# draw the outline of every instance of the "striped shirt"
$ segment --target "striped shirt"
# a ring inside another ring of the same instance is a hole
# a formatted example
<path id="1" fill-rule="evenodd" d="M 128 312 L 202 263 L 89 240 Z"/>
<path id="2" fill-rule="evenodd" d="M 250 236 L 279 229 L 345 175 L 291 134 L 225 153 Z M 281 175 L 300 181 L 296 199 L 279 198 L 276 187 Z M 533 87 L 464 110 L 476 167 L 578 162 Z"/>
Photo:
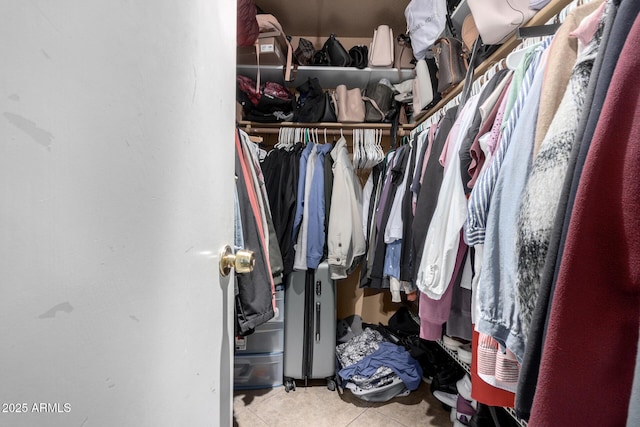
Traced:
<path id="1" fill-rule="evenodd" d="M 502 129 L 500 145 L 487 170 L 481 174 L 470 196 L 467 211 L 467 218 L 465 224 L 465 240 L 469 246 L 473 246 L 484 243 L 486 230 L 487 219 L 493 192 L 511 137 L 520 116 L 524 102 L 529 91 L 542 54 L 552 40 L 549 38 L 542 43 L 532 48 L 525 56 L 516 70 L 512 84 L 511 90 L 517 90 L 517 98 Z M 520 84 L 516 84 L 516 79 L 519 83 L 518 76 L 523 76 Z"/>

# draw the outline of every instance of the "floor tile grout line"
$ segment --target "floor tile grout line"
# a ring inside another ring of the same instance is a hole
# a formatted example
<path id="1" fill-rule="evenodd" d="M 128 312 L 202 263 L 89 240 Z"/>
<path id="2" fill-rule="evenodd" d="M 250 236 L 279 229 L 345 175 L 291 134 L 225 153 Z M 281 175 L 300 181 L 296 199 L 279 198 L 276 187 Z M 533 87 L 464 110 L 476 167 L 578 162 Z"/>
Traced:
<path id="1" fill-rule="evenodd" d="M 268 422 L 260 416 L 260 414 L 255 411 L 254 411 L 247 407 L 248 410 L 252 413 L 266 425 L 266 426 L 271 427 L 272 425 L 272 424 Z M 242 427 L 244 426 L 239 426 Z"/>
<path id="2" fill-rule="evenodd" d="M 353 419 L 346 424 L 345 423 L 345 427 L 347 427 L 351 425 L 358 419 L 364 415 L 370 408 L 369 407 L 365 407 L 362 412 Z"/>

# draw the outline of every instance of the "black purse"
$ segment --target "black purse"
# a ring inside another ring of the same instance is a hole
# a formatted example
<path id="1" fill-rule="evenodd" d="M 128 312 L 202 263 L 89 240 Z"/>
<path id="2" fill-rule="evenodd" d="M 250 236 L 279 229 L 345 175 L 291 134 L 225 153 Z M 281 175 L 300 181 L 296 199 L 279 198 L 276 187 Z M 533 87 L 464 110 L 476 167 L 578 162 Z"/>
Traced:
<path id="1" fill-rule="evenodd" d="M 320 121 L 323 122 L 337 122 L 337 116 L 335 106 L 333 102 L 333 98 L 329 92 L 324 92 L 324 113 Z"/>
<path id="2" fill-rule="evenodd" d="M 351 58 L 351 66 L 355 67 L 359 69 L 363 69 L 367 67 L 368 63 L 368 48 L 365 44 L 352 47 L 349 51 L 349 55 Z"/>
<path id="3" fill-rule="evenodd" d="M 294 120 L 298 122 L 308 123 L 327 122 L 333 122 L 337 121 L 335 110 L 333 106 L 331 98 L 328 92 L 324 92 L 321 87 L 318 79 L 309 77 L 306 82 L 296 88 L 299 93 L 299 98 L 296 108 Z"/>
<path id="4" fill-rule="evenodd" d="M 335 34 L 331 34 L 325 43 L 322 49 L 326 52 L 328 59 L 328 65 L 332 66 L 341 67 L 347 67 L 351 65 L 351 58 L 347 50 L 343 46 L 336 38 Z"/>

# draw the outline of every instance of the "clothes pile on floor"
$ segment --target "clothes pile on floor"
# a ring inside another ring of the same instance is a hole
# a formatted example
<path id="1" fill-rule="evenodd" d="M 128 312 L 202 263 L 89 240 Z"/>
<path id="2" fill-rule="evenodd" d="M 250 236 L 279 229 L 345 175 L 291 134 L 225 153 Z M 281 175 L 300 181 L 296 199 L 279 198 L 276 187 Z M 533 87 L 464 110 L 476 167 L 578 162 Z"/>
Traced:
<path id="1" fill-rule="evenodd" d="M 388 341 L 377 329 L 366 327 L 359 333 L 350 332 L 351 337 L 345 342 L 337 346 L 336 351 L 338 366 L 338 380 L 342 387 L 348 389 L 357 397 L 365 401 L 378 402 L 383 402 L 399 396 L 405 396 L 419 387 L 422 377 L 422 369 L 420 365 L 409 353 L 405 348 Z"/>

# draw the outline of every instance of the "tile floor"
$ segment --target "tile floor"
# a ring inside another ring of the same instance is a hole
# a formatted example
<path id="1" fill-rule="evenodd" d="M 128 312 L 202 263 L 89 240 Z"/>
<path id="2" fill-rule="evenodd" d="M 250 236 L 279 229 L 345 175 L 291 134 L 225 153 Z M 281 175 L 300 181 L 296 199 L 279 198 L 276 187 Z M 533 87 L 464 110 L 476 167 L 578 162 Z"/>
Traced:
<path id="1" fill-rule="evenodd" d="M 432 396 L 428 384 L 422 383 L 419 389 L 405 397 L 395 398 L 385 403 L 371 403 L 357 399 L 346 389 L 342 394 L 329 391 L 325 385 L 320 384 L 306 388 L 298 385 L 295 391 L 285 392 L 284 387 L 265 390 L 234 391 L 234 427 L 270 427 L 274 426 L 319 427 L 420 427 L 426 426 L 435 427 L 450 427 L 449 413 L 443 409 L 439 401 Z"/>

